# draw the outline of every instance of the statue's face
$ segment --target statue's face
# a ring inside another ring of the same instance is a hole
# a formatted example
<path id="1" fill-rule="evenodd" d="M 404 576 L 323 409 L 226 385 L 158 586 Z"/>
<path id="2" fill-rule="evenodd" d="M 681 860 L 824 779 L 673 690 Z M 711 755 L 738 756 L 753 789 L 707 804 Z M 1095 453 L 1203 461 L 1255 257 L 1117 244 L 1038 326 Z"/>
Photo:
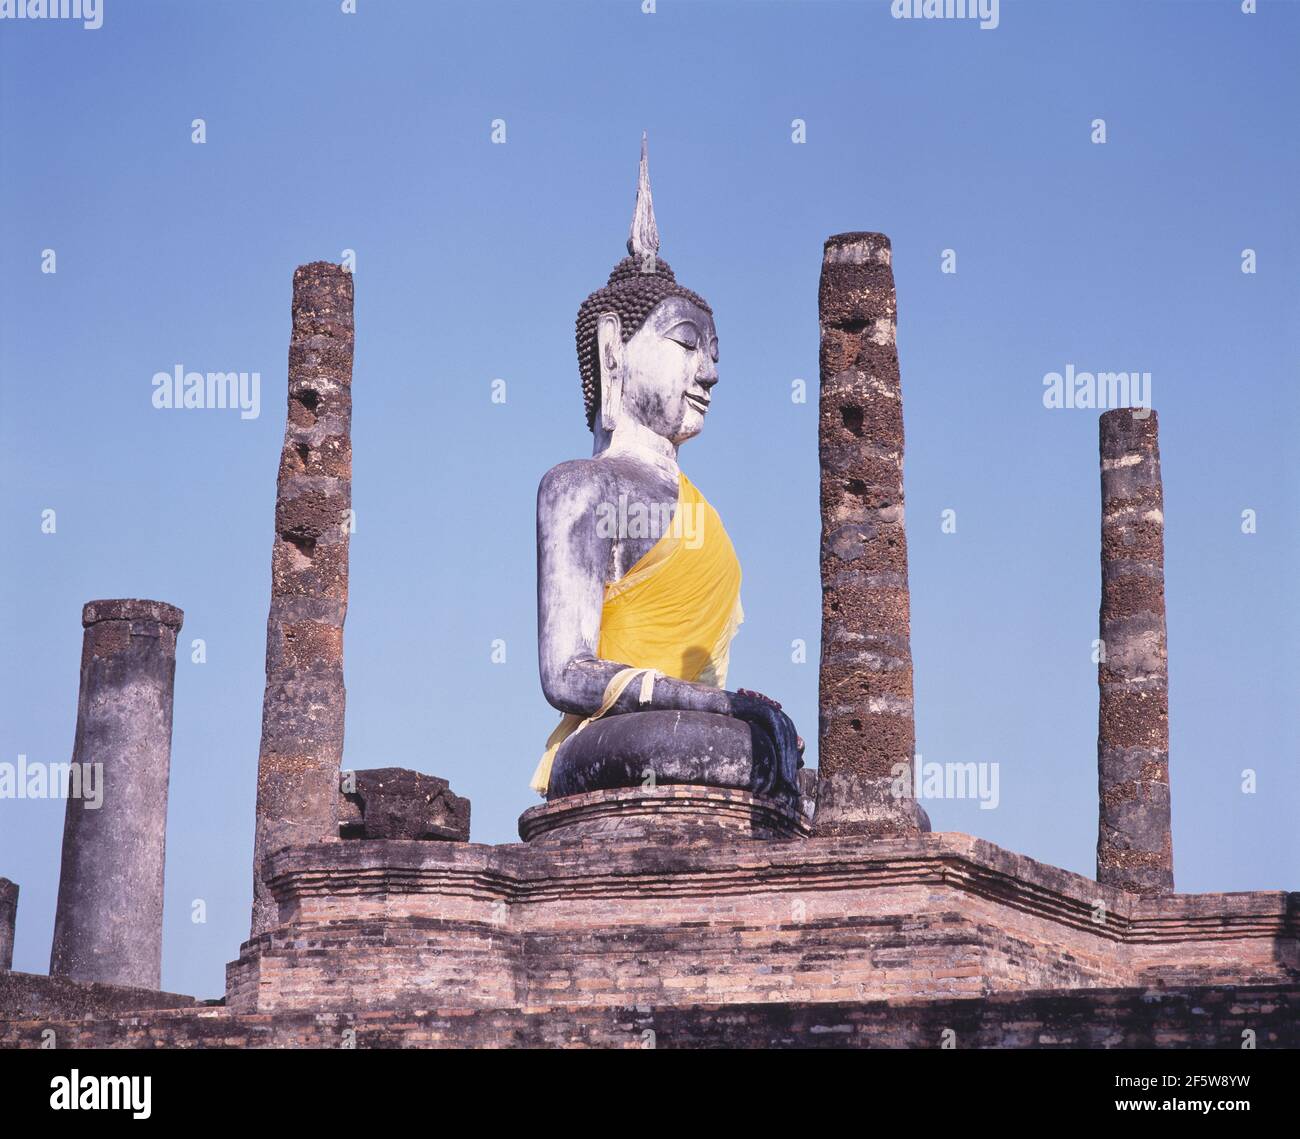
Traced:
<path id="1" fill-rule="evenodd" d="M 718 340 L 711 315 L 683 297 L 670 297 L 660 302 L 624 347 L 623 413 L 676 445 L 701 433 L 710 402 L 712 390 L 717 381 Z"/>

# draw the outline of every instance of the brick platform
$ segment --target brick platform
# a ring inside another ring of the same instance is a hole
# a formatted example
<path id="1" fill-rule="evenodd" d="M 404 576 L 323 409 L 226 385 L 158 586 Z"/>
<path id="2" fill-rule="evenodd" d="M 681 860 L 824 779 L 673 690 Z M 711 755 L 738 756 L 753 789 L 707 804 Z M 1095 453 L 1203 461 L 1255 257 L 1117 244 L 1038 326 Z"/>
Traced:
<path id="1" fill-rule="evenodd" d="M 136 987 L 90 982 L 82 982 L 63 977 L 19 972 L 0 971 L 0 1020 L 64 1020 L 91 1017 L 110 1017 L 139 1010 L 154 1010 L 192 1006 L 197 1003 L 192 997 Z"/>
<path id="2" fill-rule="evenodd" d="M 663 842 L 486 845 L 408 840 L 341 840 L 282 850 L 273 856 L 268 875 L 279 924 L 246 943 L 229 969 L 226 1006 L 173 1007 L 190 999 L 10 973 L 0 987 L 0 1047 L 36 1047 L 52 1028 L 59 1047 L 511 1046 L 624 1047 L 936 1047 L 948 1029 L 959 1047 L 1240 1047 L 1247 1031 L 1260 1047 L 1300 1046 L 1300 895 L 1280 891 L 1139 898 L 957 833 L 879 840 L 856 837 L 719 841 L 715 834 Z"/>
<path id="3" fill-rule="evenodd" d="M 246 943 L 228 970 L 227 1004 L 237 1012 L 353 1012 L 391 1008 L 521 1009 L 650 1006 L 658 1011 L 708 1004 L 796 1004 L 985 995 L 1005 991 L 1274 984 L 1300 981 L 1300 896 L 1279 891 L 1138 898 L 961 834 L 947 833 L 881 841 L 855 837 L 775 841 L 685 841 L 657 846 L 589 842 L 560 847 L 388 841 L 326 842 L 274 854 L 268 877 L 279 910 L 278 926 Z"/>
<path id="4" fill-rule="evenodd" d="M 31 1021 L 0 1022 L 0 1047 L 40 1047 L 44 1030 L 53 1028 L 60 1048 L 446 1047 L 755 1048 L 938 1048 L 948 1032 L 956 1048 L 1072 1047 L 1105 1048 L 1241 1048 L 1247 1031 L 1258 1048 L 1300 1048 L 1300 987 L 1291 985 L 1242 988 L 1195 988 L 1173 991 L 1127 989 L 999 994 L 986 998 L 881 1001 L 860 1003 L 711 1005 L 680 1008 L 635 1007 L 494 1009 L 420 1009 L 354 1013 L 236 1013 L 222 1007 L 164 1011 L 67 1022 Z"/>

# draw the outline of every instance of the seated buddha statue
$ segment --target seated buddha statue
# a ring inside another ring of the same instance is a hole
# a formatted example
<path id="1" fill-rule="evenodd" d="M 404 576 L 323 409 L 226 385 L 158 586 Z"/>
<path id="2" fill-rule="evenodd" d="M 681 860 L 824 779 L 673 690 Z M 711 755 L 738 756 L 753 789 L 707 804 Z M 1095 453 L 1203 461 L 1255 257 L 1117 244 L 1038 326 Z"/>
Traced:
<path id="1" fill-rule="evenodd" d="M 730 645 L 742 620 L 740 563 L 719 515 L 679 466 L 679 448 L 702 432 L 718 382 L 718 341 L 711 308 L 702 297 L 677 283 L 671 267 L 660 256 L 643 139 L 636 204 L 625 258 L 615 266 L 606 284 L 581 303 L 576 324 L 577 353 L 588 427 L 593 432 L 593 457 L 562 462 L 545 473 L 538 492 L 537 519 L 540 672 L 544 696 L 564 717 L 552 734 L 531 785 L 549 799 L 608 788 L 693 784 L 743 790 L 796 806 L 802 742 L 778 703 L 751 691 L 725 689 Z"/>

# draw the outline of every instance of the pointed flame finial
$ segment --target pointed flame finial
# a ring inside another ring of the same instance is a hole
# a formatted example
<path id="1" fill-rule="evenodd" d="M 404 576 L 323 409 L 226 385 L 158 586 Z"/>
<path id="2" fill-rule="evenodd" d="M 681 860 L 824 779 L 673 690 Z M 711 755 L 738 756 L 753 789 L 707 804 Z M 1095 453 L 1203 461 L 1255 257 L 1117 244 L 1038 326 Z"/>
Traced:
<path id="1" fill-rule="evenodd" d="M 648 171 L 648 142 L 647 133 L 643 131 L 636 201 L 634 213 L 627 243 L 629 255 L 639 258 L 656 256 L 659 248 L 659 236 L 655 218 Z"/>

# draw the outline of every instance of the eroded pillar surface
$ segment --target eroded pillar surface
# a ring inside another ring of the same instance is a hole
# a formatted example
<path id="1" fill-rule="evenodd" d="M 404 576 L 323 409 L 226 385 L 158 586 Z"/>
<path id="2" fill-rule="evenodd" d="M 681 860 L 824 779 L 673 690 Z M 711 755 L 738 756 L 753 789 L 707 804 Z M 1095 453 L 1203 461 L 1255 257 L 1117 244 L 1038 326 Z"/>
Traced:
<path id="1" fill-rule="evenodd" d="M 848 233 L 831 237 L 825 245 L 819 292 L 820 356 L 821 571 L 823 596 L 820 683 L 819 772 L 814 834 L 863 833 L 885 836 L 912 833 L 929 826 L 910 792 L 915 736 L 903 482 L 904 444 L 900 373 L 896 345 L 896 300 L 889 239 L 877 233 Z"/>
<path id="2" fill-rule="evenodd" d="M 0 971 L 12 970 L 12 966 L 19 885 L 6 878 L 0 878 Z"/>
<path id="3" fill-rule="evenodd" d="M 160 988 L 165 847 L 176 645 L 184 614 L 172 605 L 155 601 L 125 599 L 89 602 L 83 609 L 83 643 L 78 710 L 72 767 L 68 781 L 61 869 L 49 973 L 78 980 Z"/>
<path id="4" fill-rule="evenodd" d="M 1161 894 L 1173 891 L 1170 791 L 1168 764 L 1168 672 L 1164 591 L 1163 500 L 1156 412 L 1123 408 L 1105 412 L 1100 418 L 1102 596 L 1100 608 L 1098 765 L 1099 769 L 1099 825 L 1097 855 L 1097 881 L 1141 894 Z"/>
<path id="5" fill-rule="evenodd" d="M 294 274 L 288 378 L 288 416 L 278 477 L 272 569 L 272 592 L 267 631 L 266 680 L 258 774 L 254 862 L 253 934 L 275 924 L 275 906 L 260 874 L 264 857 L 278 848 L 338 836 L 339 785 L 344 728 L 343 629 L 347 605 L 349 536 L 351 516 L 351 384 L 354 338 L 352 276 L 338 265 L 320 262 L 299 267 Z"/>

